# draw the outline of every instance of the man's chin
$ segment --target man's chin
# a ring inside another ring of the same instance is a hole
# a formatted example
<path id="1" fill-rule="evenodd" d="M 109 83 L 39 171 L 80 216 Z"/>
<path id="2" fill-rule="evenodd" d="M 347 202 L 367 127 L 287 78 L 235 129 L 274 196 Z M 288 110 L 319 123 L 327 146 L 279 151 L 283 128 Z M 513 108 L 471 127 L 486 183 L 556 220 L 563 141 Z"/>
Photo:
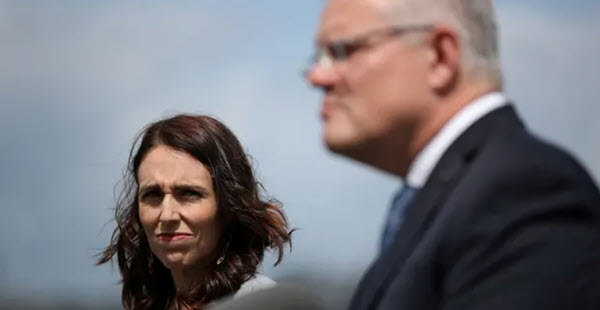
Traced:
<path id="1" fill-rule="evenodd" d="M 349 147 L 349 142 L 339 136 L 326 130 L 323 134 L 323 140 L 324 144 L 328 149 L 329 150 L 336 153 L 341 152 L 342 152 Z"/>
<path id="2" fill-rule="evenodd" d="M 324 144 L 327 148 L 330 151 L 341 155 L 353 157 L 352 154 L 356 153 L 360 147 L 360 143 L 348 137 L 329 135 L 325 134 L 324 139 Z"/>
<path id="3" fill-rule="evenodd" d="M 327 148 L 330 151 L 334 153 L 341 154 L 343 155 L 344 153 L 345 148 L 341 145 L 329 142 L 326 140 L 324 144 Z"/>
<path id="4" fill-rule="evenodd" d="M 336 136 L 329 132 L 329 136 L 326 131 L 322 139 L 328 150 L 334 153 L 363 163 L 372 164 L 373 158 L 373 149 L 374 145 L 372 145 L 371 141 L 364 139 L 358 139 L 358 137 L 345 136 L 341 135 Z"/>

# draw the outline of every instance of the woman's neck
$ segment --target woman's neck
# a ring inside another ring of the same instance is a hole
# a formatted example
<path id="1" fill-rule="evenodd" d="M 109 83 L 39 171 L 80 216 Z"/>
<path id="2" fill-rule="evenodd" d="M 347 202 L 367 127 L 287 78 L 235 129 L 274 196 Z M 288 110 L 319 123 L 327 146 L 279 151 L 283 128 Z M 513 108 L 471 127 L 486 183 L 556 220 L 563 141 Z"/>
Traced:
<path id="1" fill-rule="evenodd" d="M 206 273 L 206 269 L 201 267 L 195 267 L 197 268 L 179 269 L 171 269 L 171 275 L 176 291 L 177 295 L 185 294 L 185 292 L 190 290 L 193 286 L 203 279 Z"/>
<path id="2" fill-rule="evenodd" d="M 203 306 L 199 305 L 195 307 L 184 305 L 178 302 L 172 302 L 168 307 L 167 309 L 170 310 L 193 310 L 202 309 L 202 307 Z"/>

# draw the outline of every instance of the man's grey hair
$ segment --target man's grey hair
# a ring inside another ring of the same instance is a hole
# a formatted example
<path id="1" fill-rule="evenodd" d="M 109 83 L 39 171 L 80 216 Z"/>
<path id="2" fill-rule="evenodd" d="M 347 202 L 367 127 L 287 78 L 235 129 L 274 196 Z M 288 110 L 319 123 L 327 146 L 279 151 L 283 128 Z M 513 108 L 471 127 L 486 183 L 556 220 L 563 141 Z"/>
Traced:
<path id="1" fill-rule="evenodd" d="M 454 29 L 459 34 L 462 50 L 461 60 L 469 79 L 483 79 L 497 87 L 502 88 L 502 76 L 499 62 L 497 25 L 492 0 L 379 0 L 387 3 L 389 10 L 386 14 L 391 18 L 391 22 L 396 25 L 417 24 L 444 24 Z"/>

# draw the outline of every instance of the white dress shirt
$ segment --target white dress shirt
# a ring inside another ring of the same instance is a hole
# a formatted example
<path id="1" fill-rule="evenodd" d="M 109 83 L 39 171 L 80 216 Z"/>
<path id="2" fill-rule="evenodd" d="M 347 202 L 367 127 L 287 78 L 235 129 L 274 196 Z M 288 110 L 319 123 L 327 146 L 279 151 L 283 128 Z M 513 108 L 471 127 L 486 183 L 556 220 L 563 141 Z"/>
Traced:
<path id="1" fill-rule="evenodd" d="M 465 106 L 445 124 L 442 128 L 427 144 L 418 154 L 410 165 L 407 174 L 405 181 L 407 185 L 417 189 L 422 188 L 428 179 L 433 170 L 442 156 L 454 141 L 475 122 L 490 112 L 503 106 L 507 105 L 507 98 L 501 93 L 497 92 L 493 92 L 482 96 Z"/>

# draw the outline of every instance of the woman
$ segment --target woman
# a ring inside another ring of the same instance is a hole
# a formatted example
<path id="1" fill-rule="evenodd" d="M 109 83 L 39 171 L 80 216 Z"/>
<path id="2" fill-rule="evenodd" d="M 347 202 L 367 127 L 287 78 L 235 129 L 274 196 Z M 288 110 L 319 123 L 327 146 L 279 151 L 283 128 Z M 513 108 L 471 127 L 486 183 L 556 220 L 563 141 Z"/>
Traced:
<path id="1" fill-rule="evenodd" d="M 259 187 L 247 157 L 233 133 L 219 121 L 206 116 L 179 115 L 150 124 L 142 133 L 139 148 L 132 147 L 125 181 L 126 187 L 116 208 L 116 221 L 118 226 L 113 233 L 110 245 L 101 253 L 98 264 L 104 264 L 116 256 L 123 281 L 122 300 L 125 309 L 199 309 L 221 297 L 235 293 L 239 294 L 273 285 L 274 281 L 256 273 L 266 248 L 277 250 L 278 254 L 276 265 L 281 261 L 285 244 L 291 242 L 285 215 L 276 201 L 264 201 L 259 195 Z"/>

